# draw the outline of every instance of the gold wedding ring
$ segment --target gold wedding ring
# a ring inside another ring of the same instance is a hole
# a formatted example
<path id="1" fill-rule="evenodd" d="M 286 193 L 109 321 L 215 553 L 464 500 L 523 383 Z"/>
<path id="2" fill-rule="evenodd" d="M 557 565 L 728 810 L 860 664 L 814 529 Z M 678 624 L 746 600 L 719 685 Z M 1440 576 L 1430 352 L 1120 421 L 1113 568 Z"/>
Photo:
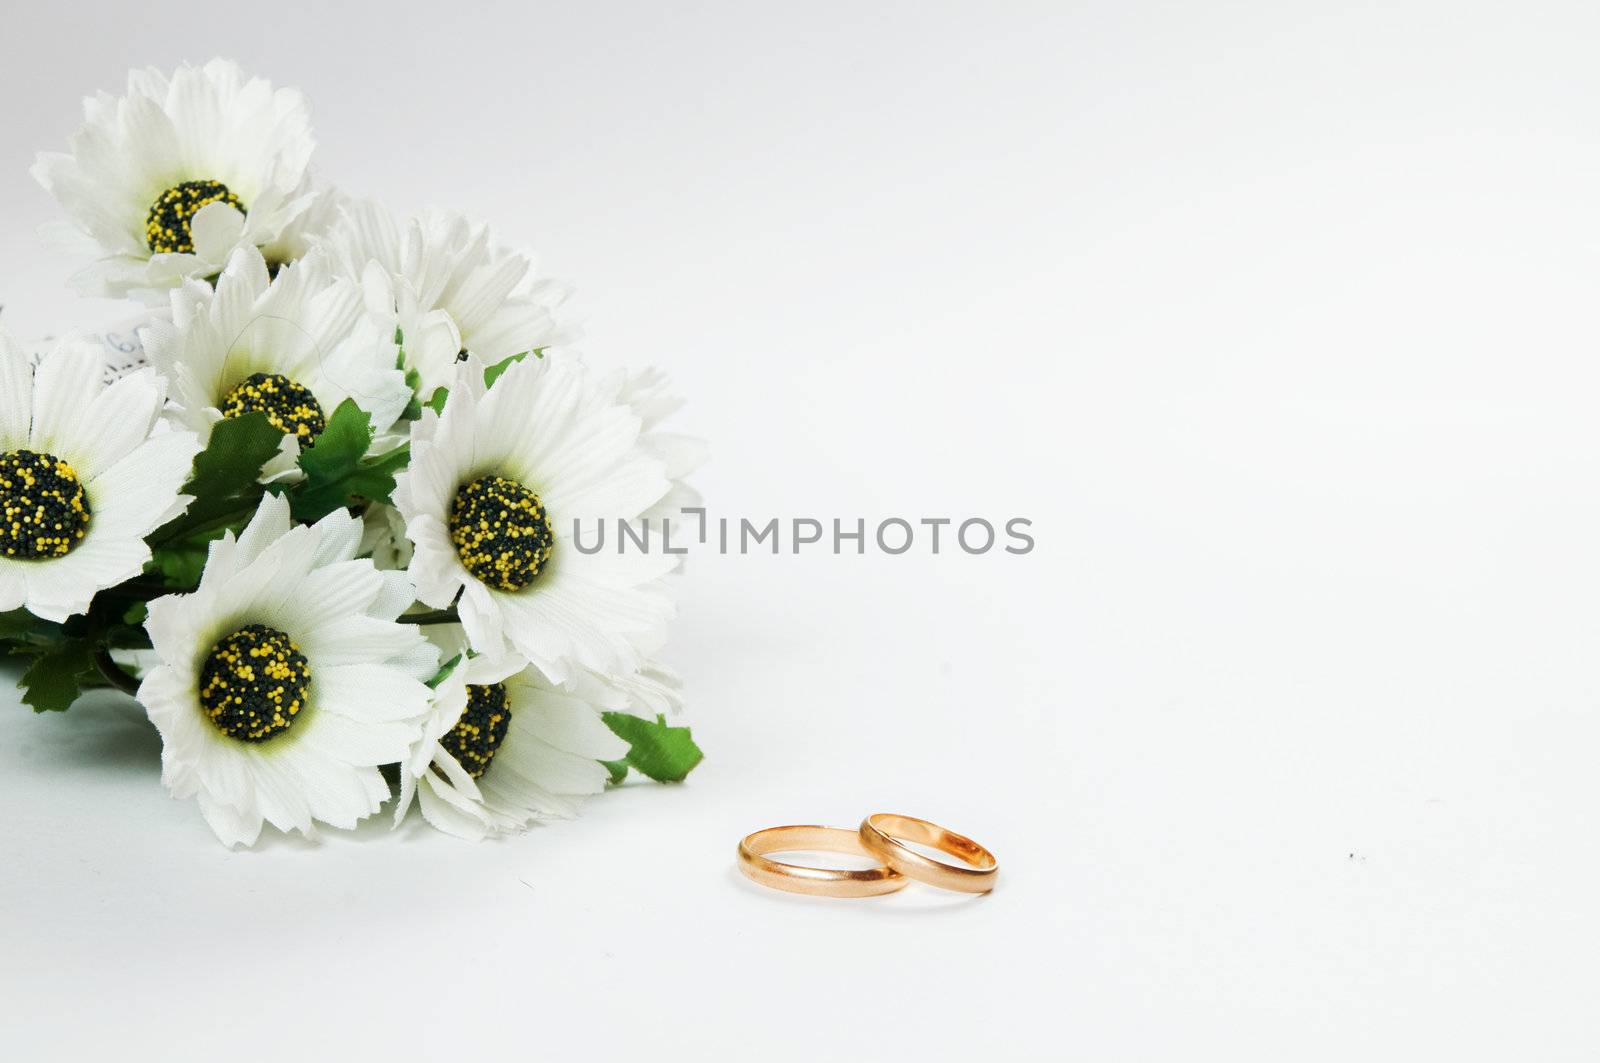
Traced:
<path id="1" fill-rule="evenodd" d="M 874 857 L 864 849 L 861 832 L 840 828 L 810 825 L 769 827 L 749 835 L 739 843 L 738 856 L 740 870 L 754 881 L 771 888 L 808 895 L 838 897 L 866 897 L 895 892 L 907 885 L 907 878 L 885 866 L 856 870 L 819 868 L 787 863 L 769 859 L 766 854 L 778 852 L 819 851 Z"/>
<path id="2" fill-rule="evenodd" d="M 862 846 L 875 858 L 902 876 L 944 889 L 973 893 L 984 893 L 993 890 L 998 873 L 998 862 L 990 851 L 971 839 L 924 820 L 902 815 L 879 813 L 868 817 L 860 824 L 859 835 Z M 923 855 L 902 844 L 902 840 L 928 846 L 958 859 L 969 866 L 955 866 Z"/>

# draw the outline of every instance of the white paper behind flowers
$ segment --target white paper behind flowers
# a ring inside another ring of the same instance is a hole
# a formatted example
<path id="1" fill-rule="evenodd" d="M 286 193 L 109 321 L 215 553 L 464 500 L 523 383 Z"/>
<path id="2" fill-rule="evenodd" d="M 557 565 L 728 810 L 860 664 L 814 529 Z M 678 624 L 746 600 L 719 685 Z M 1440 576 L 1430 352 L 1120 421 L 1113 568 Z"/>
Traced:
<path id="1" fill-rule="evenodd" d="M 667 723 L 683 703 L 678 680 L 658 659 L 672 612 L 668 557 L 613 561 L 562 552 L 569 519 L 657 519 L 696 494 L 684 479 L 703 460 L 704 446 L 658 427 L 678 402 L 661 371 L 597 375 L 573 349 L 567 285 L 537 273 L 532 255 L 500 243 L 486 224 L 449 210 L 405 218 L 328 183 L 307 166 L 312 143 L 304 98 L 221 59 L 172 71 L 133 71 L 124 94 L 91 96 L 67 152 L 42 153 L 34 172 L 99 256 L 75 278 L 85 292 L 123 294 L 142 306 L 114 324 L 5 348 L 39 379 L 27 409 L 11 401 L 4 456 L 32 447 L 49 457 L 91 452 L 104 427 L 73 411 L 104 408 L 91 392 L 136 374 L 166 397 L 166 407 L 138 438 L 180 457 L 200 449 L 189 483 L 148 501 L 160 525 L 123 551 L 140 575 L 101 587 L 70 627 L 23 608 L 4 614 L 4 647 L 27 658 L 23 698 L 38 711 L 65 709 L 83 688 L 132 684 L 163 736 L 163 781 L 176 798 L 195 798 L 219 840 L 247 846 L 268 826 L 313 836 L 319 825 L 350 829 L 393 797 L 396 827 L 413 807 L 438 830 L 474 840 L 577 814 L 581 801 L 635 770 L 657 780 L 678 781 L 701 759 L 686 729 Z M 497 475 L 534 494 L 555 541 L 525 587 L 490 586 L 457 555 L 449 500 L 471 480 Z M 405 375 L 413 396 L 404 418 L 375 433 L 363 390 L 297 380 L 309 363 L 353 377 Z M 254 624 L 286 639 L 311 677 L 296 687 L 292 668 L 216 656 L 212 650 Z M 49 587 L 79 546 L 60 556 L 0 557 L 16 588 Z M 227 714 L 245 698 L 226 683 L 265 674 L 267 738 Z M 52 359 L 99 350 L 104 381 L 45 387 Z M 284 394 L 297 412 L 237 422 L 237 437 L 219 426 Z M 503 691 L 490 716 L 469 715 L 469 691 Z M 160 215 L 162 248 L 153 251 L 159 206 L 199 198 L 193 212 Z M 93 528 L 101 479 L 89 478 L 81 495 Z M 17 498 L 34 480 L 0 480 L 0 502 Z M 271 208 L 258 216 L 236 189 L 249 189 Z M 452 752 L 472 740 L 475 772 Z M 152 327 L 160 336 L 154 367 L 144 340 Z M 248 388 L 266 373 L 268 398 Z M 205 675 L 225 676 L 203 697 Z M 255 282 L 228 279 L 253 268 Z"/>
<path id="2" fill-rule="evenodd" d="M 67 338 L 82 340 L 101 349 L 105 363 L 105 376 L 108 383 L 148 364 L 139 330 L 150 318 L 149 313 L 142 313 L 99 330 L 86 329 L 73 331 Z M 42 337 L 29 342 L 27 348 L 29 358 L 36 366 L 61 340 L 55 337 Z"/>

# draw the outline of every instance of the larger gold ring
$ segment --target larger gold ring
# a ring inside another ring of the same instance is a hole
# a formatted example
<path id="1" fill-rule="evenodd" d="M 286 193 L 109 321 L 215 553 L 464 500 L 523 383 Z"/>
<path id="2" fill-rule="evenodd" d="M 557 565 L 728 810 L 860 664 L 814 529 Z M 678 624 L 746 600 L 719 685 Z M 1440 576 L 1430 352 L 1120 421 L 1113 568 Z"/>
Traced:
<path id="1" fill-rule="evenodd" d="M 837 897 L 868 897 L 894 892 L 908 884 L 904 877 L 885 866 L 857 870 L 817 868 L 771 860 L 765 854 L 776 852 L 807 851 L 835 852 L 855 856 L 872 856 L 863 847 L 859 833 L 850 829 L 809 825 L 774 827 L 755 832 L 743 839 L 737 848 L 740 870 L 754 881 L 770 888 L 811 895 Z"/>
<path id="2" fill-rule="evenodd" d="M 998 875 L 998 861 L 990 851 L 971 839 L 924 820 L 908 816 L 881 813 L 871 815 L 860 824 L 859 833 L 862 844 L 873 856 L 901 875 L 944 889 L 973 893 L 985 893 L 993 889 Z M 925 856 L 904 845 L 899 839 L 926 845 L 962 860 L 968 867 L 954 866 Z"/>

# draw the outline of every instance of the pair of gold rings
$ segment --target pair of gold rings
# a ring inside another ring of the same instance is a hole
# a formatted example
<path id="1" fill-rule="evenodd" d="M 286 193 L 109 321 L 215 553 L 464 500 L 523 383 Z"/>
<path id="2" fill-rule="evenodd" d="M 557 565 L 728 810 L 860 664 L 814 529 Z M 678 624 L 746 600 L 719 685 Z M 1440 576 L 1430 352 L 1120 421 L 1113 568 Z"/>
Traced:
<path id="1" fill-rule="evenodd" d="M 864 818 L 858 830 L 809 825 L 771 827 L 746 836 L 739 844 L 738 859 L 742 873 L 762 885 L 790 892 L 829 897 L 865 897 L 897 892 L 914 879 L 944 889 L 970 893 L 986 893 L 994 888 L 999 866 L 995 856 L 979 843 L 928 821 L 909 816 L 881 813 Z M 878 861 L 880 866 L 858 870 L 818 868 L 769 859 L 769 853 L 818 851 L 868 857 Z M 958 866 L 917 853 L 904 842 L 928 846 L 963 862 Z"/>

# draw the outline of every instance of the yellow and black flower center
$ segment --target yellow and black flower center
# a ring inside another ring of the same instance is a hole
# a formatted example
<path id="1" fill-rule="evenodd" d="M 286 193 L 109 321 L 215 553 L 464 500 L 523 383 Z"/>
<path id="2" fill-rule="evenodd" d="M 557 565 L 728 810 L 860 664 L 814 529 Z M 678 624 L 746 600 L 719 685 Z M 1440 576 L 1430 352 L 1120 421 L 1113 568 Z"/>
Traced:
<path id="1" fill-rule="evenodd" d="M 448 522 L 451 539 L 464 566 L 476 579 L 502 590 L 513 591 L 527 587 L 549 561 L 554 543 L 553 530 L 546 511 L 538 496 L 523 484 L 497 475 L 482 476 L 460 487 L 453 500 Z"/>
<path id="2" fill-rule="evenodd" d="M 68 462 L 51 454 L 20 450 L 0 454 L 0 551 L 6 557 L 32 560 L 58 558 L 66 555 L 84 539 L 92 515 L 89 501 L 75 469 Z"/>
<path id="3" fill-rule="evenodd" d="M 201 668 L 199 698 L 203 713 L 224 735 L 250 743 L 261 743 L 287 731 L 306 705 L 310 674 L 308 660 L 286 633 L 261 624 L 251 624 L 226 636 L 213 647 Z"/>
<path id="4" fill-rule="evenodd" d="M 475 779 L 483 777 L 508 731 L 511 713 L 505 683 L 487 685 L 468 685 L 466 709 L 453 728 L 440 739 L 441 746 Z"/>
<path id="5" fill-rule="evenodd" d="M 286 434 L 295 436 L 302 447 L 314 442 L 326 427 L 326 420 L 322 407 L 309 389 L 281 374 L 254 373 L 230 390 L 219 407 L 224 417 L 235 417 L 248 412 L 263 412 L 271 424 Z"/>
<path id="6" fill-rule="evenodd" d="M 246 209 L 237 196 L 222 183 L 214 180 L 188 180 L 168 189 L 160 194 L 149 209 L 146 226 L 146 243 L 152 253 L 193 253 L 194 247 L 190 226 L 193 216 L 203 207 L 214 202 L 223 202 L 244 213 Z"/>

